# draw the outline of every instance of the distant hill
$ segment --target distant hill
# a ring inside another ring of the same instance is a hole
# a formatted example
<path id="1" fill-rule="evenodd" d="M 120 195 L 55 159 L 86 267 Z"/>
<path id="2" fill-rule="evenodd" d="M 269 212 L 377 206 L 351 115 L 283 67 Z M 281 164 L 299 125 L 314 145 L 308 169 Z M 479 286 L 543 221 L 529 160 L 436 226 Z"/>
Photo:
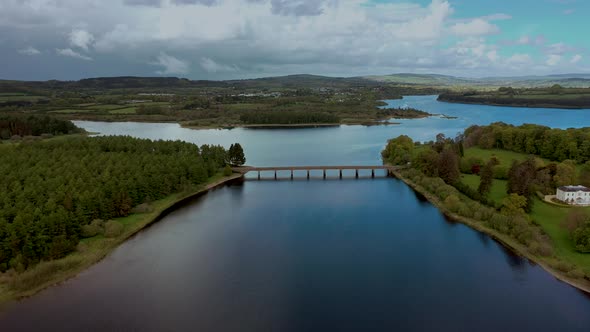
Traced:
<path id="1" fill-rule="evenodd" d="M 590 74 L 570 74 L 541 76 L 507 77 L 467 78 L 433 74 L 422 74 L 400 73 L 391 75 L 356 77 L 331 77 L 305 74 L 251 79 L 221 81 L 201 80 L 190 80 L 185 78 L 169 77 L 135 77 L 131 76 L 90 78 L 77 81 L 28 81 L 0 80 L 0 91 L 8 93 L 30 91 L 31 89 L 46 90 L 64 89 L 79 90 L 142 89 L 148 91 L 155 91 L 175 89 L 212 88 L 232 88 L 241 90 L 282 89 L 292 89 L 309 88 L 313 89 L 326 88 L 342 89 L 356 87 L 364 87 L 388 85 L 417 86 L 436 88 L 458 87 L 463 88 L 495 88 L 504 86 L 521 87 L 543 87 L 559 84 L 565 87 L 590 87 Z"/>
<path id="2" fill-rule="evenodd" d="M 413 85 L 469 87 L 469 86 L 480 87 L 499 87 L 503 86 L 522 87 L 544 87 L 558 84 L 567 87 L 590 87 L 590 74 L 568 74 L 539 76 L 503 77 L 465 78 L 443 75 L 429 74 L 415 74 L 402 73 L 397 74 L 378 76 L 369 76 L 363 77 L 369 80 L 385 83 L 408 84 Z"/>

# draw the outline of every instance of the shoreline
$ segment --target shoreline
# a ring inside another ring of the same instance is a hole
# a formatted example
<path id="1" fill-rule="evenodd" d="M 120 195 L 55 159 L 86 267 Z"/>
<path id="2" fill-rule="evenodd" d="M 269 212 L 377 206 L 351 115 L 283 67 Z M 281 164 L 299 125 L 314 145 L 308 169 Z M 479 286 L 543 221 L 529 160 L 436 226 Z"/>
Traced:
<path id="1" fill-rule="evenodd" d="M 334 123 L 289 124 L 239 124 L 231 125 L 209 126 L 196 126 L 184 124 L 179 122 L 179 125 L 184 128 L 195 130 L 217 129 L 224 130 L 222 129 L 229 130 L 237 128 L 252 129 L 297 129 L 320 128 L 334 128 L 344 126 L 364 126 L 368 127 L 375 126 L 380 126 L 399 125 L 402 123 L 396 122 L 373 121 L 375 122 L 366 122 Z"/>
<path id="2" fill-rule="evenodd" d="M 423 188 L 412 181 L 406 178 L 397 170 L 393 170 L 392 173 L 396 178 L 402 181 L 411 188 L 422 195 L 443 214 L 453 220 L 461 223 L 479 232 L 486 234 L 514 253 L 535 263 L 558 280 L 586 293 L 590 294 L 590 281 L 586 279 L 575 279 L 568 276 L 564 273 L 550 266 L 550 262 L 543 258 L 530 254 L 522 245 L 517 243 L 511 238 L 492 229 L 487 228 L 474 219 L 463 217 L 452 212 L 445 208 L 439 199 Z"/>
<path id="3" fill-rule="evenodd" d="M 548 109 L 552 109 L 575 110 L 590 110 L 590 106 L 586 107 L 564 106 L 548 104 L 549 105 L 531 105 L 517 104 L 513 105 L 509 104 L 501 104 L 488 102 L 466 101 L 452 101 L 440 99 L 437 98 L 437 101 L 445 103 L 454 104 L 477 105 L 489 106 L 504 107 L 526 108 L 539 109 L 547 108 Z"/>
<path id="4" fill-rule="evenodd" d="M 111 239 L 102 238 L 94 240 L 97 253 L 90 250 L 83 251 L 77 250 L 60 259 L 37 264 L 32 270 L 36 268 L 41 270 L 45 267 L 49 267 L 48 270 L 55 272 L 37 285 L 29 289 L 22 290 L 12 289 L 5 285 L 0 287 L 0 311 L 11 304 L 35 295 L 50 287 L 57 286 L 67 281 L 76 277 L 81 273 L 87 270 L 107 257 L 122 244 L 150 226 L 158 222 L 168 214 L 176 209 L 181 205 L 194 198 L 210 191 L 227 183 L 243 177 L 243 174 L 235 173 L 229 176 L 213 176 L 204 186 L 200 187 L 195 191 L 185 194 L 179 193 L 171 195 L 161 200 L 154 202 L 155 206 L 159 203 L 164 205 L 156 207 L 152 212 L 134 214 L 130 214 L 146 218 L 137 222 L 127 229 L 118 237 Z M 74 266 L 69 266 L 70 261 L 77 262 Z M 112 219 L 116 221 L 127 217 Z M 66 267 L 60 270 L 60 264 Z M 48 264 L 43 267 L 39 266 L 43 264 Z M 81 240 L 79 245 L 85 242 Z M 103 240 L 100 244 L 96 242 Z M 52 270 L 51 267 L 57 267 Z M 0 281 L 5 281 L 0 278 Z"/>

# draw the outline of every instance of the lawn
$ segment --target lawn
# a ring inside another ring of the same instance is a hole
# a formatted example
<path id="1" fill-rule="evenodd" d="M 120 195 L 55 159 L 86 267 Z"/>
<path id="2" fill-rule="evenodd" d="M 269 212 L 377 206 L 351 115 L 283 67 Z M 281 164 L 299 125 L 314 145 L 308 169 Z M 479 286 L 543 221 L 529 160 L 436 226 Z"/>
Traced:
<path id="1" fill-rule="evenodd" d="M 571 208 L 554 206 L 543 202 L 539 199 L 535 199 L 531 216 L 551 238 L 557 255 L 564 258 L 564 259 L 581 267 L 588 273 L 590 273 L 590 254 L 585 254 L 577 252 L 574 248 L 567 230 L 561 227 L 561 222 L 564 220 Z"/>
<path id="2" fill-rule="evenodd" d="M 503 180 L 499 180 L 495 179 L 493 182 L 488 198 L 497 204 L 501 204 L 504 198 L 508 196 L 506 190 L 507 181 Z M 480 182 L 480 177 L 477 175 L 466 174 L 462 174 L 461 178 L 463 183 L 476 190 L 478 189 Z"/>

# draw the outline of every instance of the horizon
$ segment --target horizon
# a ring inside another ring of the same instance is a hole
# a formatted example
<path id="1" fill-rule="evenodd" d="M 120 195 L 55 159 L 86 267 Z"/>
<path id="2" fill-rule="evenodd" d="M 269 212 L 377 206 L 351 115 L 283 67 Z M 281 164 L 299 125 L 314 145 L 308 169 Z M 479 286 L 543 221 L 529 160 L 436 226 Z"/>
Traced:
<path id="1" fill-rule="evenodd" d="M 309 76 L 339 79 L 350 79 L 357 78 L 364 79 L 372 77 L 381 77 L 407 75 L 424 76 L 440 76 L 458 79 L 475 80 L 513 79 L 538 78 L 547 78 L 551 77 L 570 78 L 575 78 L 575 76 L 590 76 L 590 72 L 570 73 L 560 73 L 544 75 L 527 74 L 515 76 L 497 76 L 475 77 L 466 77 L 433 73 L 408 73 L 401 72 L 378 75 L 352 76 L 335 76 L 305 73 L 268 76 L 245 78 L 211 79 L 192 79 L 187 77 L 177 76 L 162 76 L 152 75 L 150 76 L 124 75 L 84 77 L 77 79 L 54 79 L 30 80 L 10 79 L 0 78 L 0 81 L 42 82 L 54 81 L 71 82 L 75 82 L 84 80 L 99 79 L 128 78 L 168 79 L 174 79 L 194 81 L 209 81 L 216 82 L 233 81 L 252 80 L 265 79 L 280 78 L 298 76 Z"/>
<path id="2" fill-rule="evenodd" d="M 574 32 L 588 29 L 584 13 L 590 11 L 590 3 L 576 0 L 499 1 L 419 0 L 145 0 L 114 0 L 98 2 L 94 0 L 7 0 L 0 3 L 0 56 L 8 65 L 0 69 L 0 77 L 10 80 L 44 81 L 49 80 L 78 80 L 84 78 L 133 76 L 140 77 L 185 77 L 192 80 L 234 80 L 295 75 L 303 72 L 330 77 L 363 77 L 395 72 L 424 75 L 431 74 L 468 78 L 540 76 L 566 73 L 590 73 L 590 40 Z"/>

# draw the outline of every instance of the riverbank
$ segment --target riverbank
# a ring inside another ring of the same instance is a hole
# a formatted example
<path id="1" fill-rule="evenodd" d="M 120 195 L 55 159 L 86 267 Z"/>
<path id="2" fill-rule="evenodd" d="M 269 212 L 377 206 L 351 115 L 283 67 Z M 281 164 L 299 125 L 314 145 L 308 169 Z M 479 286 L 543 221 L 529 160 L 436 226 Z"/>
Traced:
<path id="1" fill-rule="evenodd" d="M 541 257 L 530 253 L 527 248 L 510 237 L 495 230 L 486 227 L 476 220 L 464 217 L 454 213 L 445 207 L 440 199 L 421 186 L 415 183 L 411 180 L 407 178 L 397 169 L 391 172 L 399 179 L 408 185 L 414 190 L 422 195 L 431 203 L 435 206 L 446 216 L 455 221 L 460 222 L 482 233 L 486 234 L 520 256 L 524 257 L 537 264 L 560 281 L 564 282 L 584 292 L 590 293 L 590 280 L 579 278 L 572 278 L 565 273 L 553 267 L 562 261 L 552 257 L 551 258 Z"/>
<path id="2" fill-rule="evenodd" d="M 219 174 L 209 179 L 208 183 L 189 193 L 177 193 L 158 201 L 151 203 L 151 211 L 144 213 L 135 213 L 123 218 L 114 219 L 122 224 L 124 229 L 118 236 L 111 238 L 100 236 L 81 240 L 77 250 L 63 258 L 47 262 L 42 262 L 23 273 L 11 275 L 6 274 L 0 274 L 0 309 L 11 302 L 34 295 L 47 288 L 63 282 L 74 277 L 106 257 L 121 244 L 147 227 L 158 221 L 164 216 L 186 201 L 233 180 L 240 178 L 243 174 L 233 174 L 229 176 L 223 176 Z"/>
<path id="3" fill-rule="evenodd" d="M 378 126 L 399 125 L 399 122 L 393 122 L 376 121 L 372 122 L 329 123 L 315 123 L 293 124 L 245 124 L 205 126 L 198 126 L 180 123 L 181 127 L 189 129 L 199 130 L 208 129 L 233 129 L 237 128 L 254 129 L 294 129 L 317 128 L 326 128 L 357 125 L 364 126 Z"/>

